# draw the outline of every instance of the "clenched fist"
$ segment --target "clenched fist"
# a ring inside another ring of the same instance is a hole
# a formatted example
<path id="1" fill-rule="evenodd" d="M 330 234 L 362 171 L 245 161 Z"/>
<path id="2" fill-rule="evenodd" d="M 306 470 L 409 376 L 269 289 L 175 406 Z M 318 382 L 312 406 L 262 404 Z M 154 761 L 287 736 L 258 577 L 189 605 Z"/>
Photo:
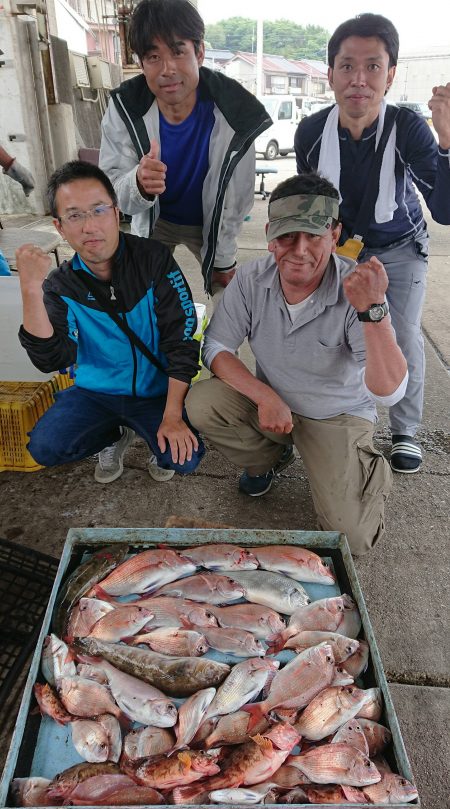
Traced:
<path id="1" fill-rule="evenodd" d="M 343 280 L 343 286 L 346 297 L 350 304 L 359 312 L 366 311 L 373 303 L 383 303 L 385 299 L 385 294 L 388 287 L 388 278 L 383 265 L 376 257 L 372 257 L 367 261 L 356 265 L 354 271 Z"/>
<path id="2" fill-rule="evenodd" d="M 43 282 L 47 276 L 51 267 L 51 259 L 49 255 L 36 246 L 31 244 L 25 244 L 16 250 L 16 267 L 20 277 L 21 288 L 25 288 L 34 289 L 41 288 Z"/>
<path id="3" fill-rule="evenodd" d="M 150 144 L 150 152 L 142 157 L 138 166 L 136 176 L 139 189 L 147 195 L 152 196 L 161 194 L 166 190 L 165 181 L 167 166 L 159 160 L 159 143 L 153 138 Z"/>

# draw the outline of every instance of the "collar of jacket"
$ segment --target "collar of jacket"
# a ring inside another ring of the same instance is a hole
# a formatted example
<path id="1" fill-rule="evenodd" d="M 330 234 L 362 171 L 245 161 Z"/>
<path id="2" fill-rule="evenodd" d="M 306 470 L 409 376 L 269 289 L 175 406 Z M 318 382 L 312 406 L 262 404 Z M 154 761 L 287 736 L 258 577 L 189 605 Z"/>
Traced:
<path id="1" fill-rule="evenodd" d="M 273 123 L 261 102 L 244 88 L 236 80 L 201 66 L 200 71 L 199 90 L 200 98 L 212 100 L 224 116 L 228 123 L 237 134 L 244 135 L 256 129 L 262 132 Z M 123 103 L 133 117 L 143 117 L 155 100 L 155 96 L 148 87 L 145 76 L 142 74 L 124 82 L 117 88 L 111 91 L 111 96 L 120 96 Z"/>

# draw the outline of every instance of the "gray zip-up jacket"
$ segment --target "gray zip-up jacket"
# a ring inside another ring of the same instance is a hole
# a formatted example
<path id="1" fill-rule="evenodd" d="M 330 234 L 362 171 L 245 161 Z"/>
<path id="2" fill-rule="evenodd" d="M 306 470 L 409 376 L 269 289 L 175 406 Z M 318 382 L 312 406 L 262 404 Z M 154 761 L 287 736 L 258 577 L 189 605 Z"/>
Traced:
<path id="1" fill-rule="evenodd" d="M 214 122 L 209 145 L 209 166 L 203 188 L 203 225 L 202 268 L 206 291 L 211 293 L 211 275 L 213 268 L 218 270 L 229 268 L 235 263 L 237 248 L 237 237 L 245 217 L 252 208 L 254 197 L 255 171 L 254 139 L 273 123 L 262 104 L 236 81 L 223 75 L 202 67 L 200 71 L 199 90 L 202 97 L 214 100 Z M 99 163 L 113 183 L 121 211 L 132 216 L 132 233 L 142 236 L 150 237 L 159 214 L 158 196 L 150 200 L 143 197 L 137 187 L 136 174 L 140 159 L 149 152 L 151 139 L 155 138 L 159 143 L 159 111 L 154 94 L 149 90 L 145 77 L 141 75 L 123 83 L 111 93 L 111 101 L 102 122 L 102 136 Z"/>

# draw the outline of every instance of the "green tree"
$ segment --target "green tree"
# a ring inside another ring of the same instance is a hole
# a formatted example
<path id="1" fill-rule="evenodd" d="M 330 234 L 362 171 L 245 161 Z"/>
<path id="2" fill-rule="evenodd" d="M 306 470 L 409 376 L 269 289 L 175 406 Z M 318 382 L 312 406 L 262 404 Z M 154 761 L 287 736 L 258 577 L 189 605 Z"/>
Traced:
<path id="1" fill-rule="evenodd" d="M 326 53 L 326 44 L 330 35 L 327 30 L 319 26 L 311 25 L 303 26 L 286 19 L 281 19 L 273 22 L 268 21 L 264 25 L 264 52 L 268 54 L 274 54 L 293 59 L 316 59 L 325 61 Z M 256 22 L 248 18 L 234 17 L 206 27 L 206 37 L 211 44 L 213 48 L 226 48 L 235 52 L 239 50 L 249 52 L 256 52 Z"/>

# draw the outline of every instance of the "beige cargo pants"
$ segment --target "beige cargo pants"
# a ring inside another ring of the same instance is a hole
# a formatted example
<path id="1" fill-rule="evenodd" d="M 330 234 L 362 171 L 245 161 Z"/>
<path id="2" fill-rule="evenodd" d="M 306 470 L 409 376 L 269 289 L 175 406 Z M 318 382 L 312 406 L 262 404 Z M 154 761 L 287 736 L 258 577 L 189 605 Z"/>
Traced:
<path id="1" fill-rule="evenodd" d="M 280 458 L 284 446 L 293 443 L 299 452 L 307 471 L 319 529 L 345 533 L 353 555 L 363 555 L 371 549 L 384 533 L 384 505 L 392 484 L 392 474 L 387 461 L 373 446 L 373 423 L 359 417 L 343 415 L 324 420 L 316 420 L 293 414 L 294 428 L 289 436 L 262 431 L 259 426 L 257 408 L 255 404 L 220 380 L 214 377 L 208 380 L 197 382 L 190 390 L 186 399 L 186 408 L 190 422 L 230 461 L 254 475 L 263 474 L 272 468 Z"/>

